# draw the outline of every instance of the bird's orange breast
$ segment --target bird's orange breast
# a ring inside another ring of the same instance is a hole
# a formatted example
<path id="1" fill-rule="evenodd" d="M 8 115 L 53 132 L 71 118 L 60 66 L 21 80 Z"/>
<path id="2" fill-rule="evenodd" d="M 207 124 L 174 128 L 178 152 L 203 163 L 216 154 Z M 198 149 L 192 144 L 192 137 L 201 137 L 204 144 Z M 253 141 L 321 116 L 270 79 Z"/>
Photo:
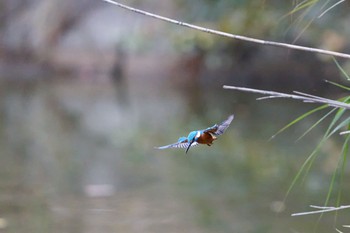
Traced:
<path id="1" fill-rule="evenodd" d="M 198 143 L 203 144 L 210 144 L 208 145 L 212 144 L 212 143 L 216 138 L 216 137 L 209 133 L 205 132 L 206 133 L 202 133 L 200 137 L 197 140 Z"/>

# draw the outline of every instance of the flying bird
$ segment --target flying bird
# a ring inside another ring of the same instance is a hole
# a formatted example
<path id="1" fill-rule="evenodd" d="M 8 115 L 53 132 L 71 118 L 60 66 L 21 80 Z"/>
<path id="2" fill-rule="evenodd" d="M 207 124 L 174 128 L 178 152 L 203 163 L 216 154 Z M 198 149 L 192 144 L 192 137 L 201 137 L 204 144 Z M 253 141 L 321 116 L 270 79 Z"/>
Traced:
<path id="1" fill-rule="evenodd" d="M 165 146 L 157 147 L 154 148 L 158 149 L 179 148 L 186 148 L 186 154 L 190 148 L 194 146 L 196 146 L 200 144 L 206 144 L 210 147 L 212 145 L 214 140 L 216 140 L 218 136 L 222 135 L 229 126 L 233 119 L 234 119 L 234 115 L 230 115 L 226 120 L 219 124 L 216 124 L 206 129 L 193 131 L 189 133 L 187 137 L 180 137 L 176 143 L 170 144 Z"/>

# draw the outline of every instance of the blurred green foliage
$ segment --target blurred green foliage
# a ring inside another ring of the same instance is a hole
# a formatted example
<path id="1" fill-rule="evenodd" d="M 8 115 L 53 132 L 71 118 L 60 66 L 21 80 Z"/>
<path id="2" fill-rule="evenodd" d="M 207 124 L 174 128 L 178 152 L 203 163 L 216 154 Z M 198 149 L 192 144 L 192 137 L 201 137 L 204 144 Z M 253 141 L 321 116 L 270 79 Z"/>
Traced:
<path id="1" fill-rule="evenodd" d="M 328 30 L 333 31 L 340 36 L 349 36 L 350 32 L 349 27 L 344 32 L 343 26 L 347 21 L 347 7 L 348 3 L 344 2 L 333 8 L 327 13 L 318 18 L 322 13 L 332 6 L 332 1 L 289 1 L 274 1 L 263 0 L 255 1 L 221 0 L 216 1 L 206 0 L 195 0 L 193 1 L 181 1 L 178 5 L 181 15 L 180 20 L 223 31 L 239 35 L 249 36 L 269 40 L 276 40 L 289 43 L 295 43 L 298 39 L 304 44 L 310 44 L 316 46 L 322 42 L 322 37 Z M 192 38 L 192 42 L 205 49 L 213 49 L 213 46 L 219 44 L 211 42 L 209 47 L 207 41 L 210 40 L 220 41 L 220 37 L 214 37 L 210 39 L 203 39 L 209 36 L 199 32 L 186 31 L 186 33 L 182 33 L 183 39 L 181 36 L 175 37 L 181 40 L 177 43 L 187 46 L 185 42 L 189 42 L 188 38 Z M 231 40 L 228 40 L 224 43 L 235 43 Z"/>

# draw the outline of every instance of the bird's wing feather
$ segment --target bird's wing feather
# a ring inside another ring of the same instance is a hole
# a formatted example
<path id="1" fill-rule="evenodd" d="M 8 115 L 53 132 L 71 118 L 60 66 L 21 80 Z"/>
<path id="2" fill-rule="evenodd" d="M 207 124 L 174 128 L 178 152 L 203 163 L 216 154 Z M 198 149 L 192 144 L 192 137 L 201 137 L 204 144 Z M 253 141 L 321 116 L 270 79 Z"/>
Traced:
<path id="1" fill-rule="evenodd" d="M 229 119 L 227 119 L 220 124 L 219 124 L 217 129 L 215 133 L 216 135 L 220 135 L 224 133 L 225 131 L 229 126 L 234 118 L 234 115 L 231 115 L 227 118 Z"/>
<path id="2" fill-rule="evenodd" d="M 215 134 L 218 128 L 218 125 L 216 124 L 202 131 L 205 132 Z"/>
<path id="3" fill-rule="evenodd" d="M 229 126 L 234 118 L 234 115 L 230 115 L 226 120 L 219 124 L 215 124 L 214 126 L 208 128 L 203 132 L 208 132 L 213 134 L 217 136 L 222 135 Z"/>
<path id="4" fill-rule="evenodd" d="M 187 141 L 187 140 L 184 142 L 178 142 L 171 144 L 159 147 L 154 147 L 157 149 L 161 149 L 176 148 L 186 148 L 190 145 L 189 144 Z M 191 144 L 191 147 L 198 145 L 198 144 L 199 143 L 195 142 Z"/>
<path id="5" fill-rule="evenodd" d="M 215 125 L 204 130 L 201 131 L 205 133 L 210 133 L 216 135 L 214 136 L 218 136 L 224 133 L 226 129 L 227 129 L 234 118 L 234 115 L 230 115 L 227 119 L 220 124 L 215 124 Z M 171 144 L 159 147 L 154 147 L 157 149 L 179 148 L 187 148 L 190 144 L 187 139 L 186 137 L 180 137 L 178 141 L 178 142 Z M 196 146 L 199 144 L 197 142 L 193 142 L 191 145 L 191 147 Z"/>

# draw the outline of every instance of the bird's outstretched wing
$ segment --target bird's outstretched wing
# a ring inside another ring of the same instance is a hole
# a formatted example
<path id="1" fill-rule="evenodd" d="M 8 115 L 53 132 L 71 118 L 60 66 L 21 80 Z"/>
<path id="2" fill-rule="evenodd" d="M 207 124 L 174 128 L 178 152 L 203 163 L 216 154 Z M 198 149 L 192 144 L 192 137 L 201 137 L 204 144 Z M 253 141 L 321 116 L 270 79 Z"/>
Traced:
<path id="1" fill-rule="evenodd" d="M 180 137 L 178 141 L 178 142 L 171 144 L 159 147 L 155 147 L 156 149 L 160 149 L 177 148 L 186 148 L 188 147 L 190 143 L 188 141 L 186 137 Z M 198 145 L 198 144 L 199 143 L 195 142 L 191 144 L 191 147 Z"/>
<path id="2" fill-rule="evenodd" d="M 217 136 L 222 135 L 229 126 L 234 118 L 234 115 L 230 115 L 226 120 L 219 124 L 215 124 L 215 125 L 204 130 L 204 132 L 208 132 L 213 134 Z"/>

